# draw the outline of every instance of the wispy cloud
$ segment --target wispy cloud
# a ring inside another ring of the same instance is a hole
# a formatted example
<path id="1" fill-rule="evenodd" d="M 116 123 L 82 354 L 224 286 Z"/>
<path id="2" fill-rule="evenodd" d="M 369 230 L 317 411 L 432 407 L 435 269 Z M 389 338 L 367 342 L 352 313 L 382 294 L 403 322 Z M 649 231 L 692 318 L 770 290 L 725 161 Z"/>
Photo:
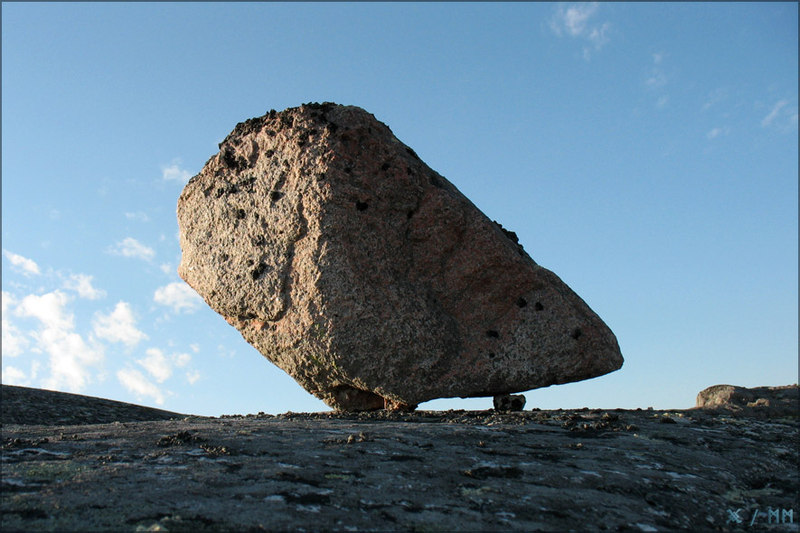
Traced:
<path id="1" fill-rule="evenodd" d="M 773 124 L 781 111 L 789 102 L 786 100 L 780 100 L 774 105 L 769 113 L 762 119 L 761 124 L 762 127 L 767 127 Z"/>
<path id="2" fill-rule="evenodd" d="M 137 221 L 142 222 L 149 222 L 150 220 L 149 216 L 143 212 L 126 212 L 125 217 L 129 220 Z"/>
<path id="3" fill-rule="evenodd" d="M 32 260 L 4 249 L 3 254 L 13 266 L 27 276 L 36 275 L 40 275 L 40 270 L 37 264 Z"/>
<path id="4" fill-rule="evenodd" d="M 155 302 L 172 308 L 176 313 L 183 311 L 194 312 L 200 305 L 203 301 L 196 292 L 188 285 L 182 282 L 173 282 L 156 290 L 154 296 Z"/>
<path id="5" fill-rule="evenodd" d="M 703 105 L 702 110 L 705 111 L 718 104 L 726 100 L 728 96 L 728 91 L 724 88 L 718 88 L 711 92 L 706 100 Z"/>
<path id="6" fill-rule="evenodd" d="M 560 37 L 565 35 L 585 42 L 586 44 L 583 48 L 583 58 L 589 60 L 593 51 L 599 51 L 610 41 L 609 34 L 611 26 L 609 22 L 596 23 L 592 21 L 599 8 L 598 2 L 573 4 L 559 5 L 550 20 L 550 27 L 554 34 Z"/>
<path id="7" fill-rule="evenodd" d="M 119 301 L 116 305 L 113 311 L 108 314 L 97 313 L 93 322 L 94 334 L 99 338 L 112 342 L 119 342 L 129 347 L 133 347 L 143 340 L 148 339 L 147 335 L 137 328 L 134 316 L 129 304 L 123 301 Z"/>
<path id="8" fill-rule="evenodd" d="M 670 96 L 667 92 L 667 88 L 669 81 L 669 76 L 665 67 L 665 59 L 669 56 L 662 52 L 658 52 L 651 55 L 651 61 L 643 77 L 643 84 L 646 90 L 654 96 L 655 100 L 655 108 L 662 109 L 666 107 L 670 100 Z"/>
<path id="9" fill-rule="evenodd" d="M 184 184 L 188 182 L 191 177 L 191 173 L 180 166 L 180 159 L 174 159 L 171 164 L 162 166 L 162 179 L 169 181 L 177 181 Z"/>
<path id="10" fill-rule="evenodd" d="M 109 253 L 125 257 L 141 259 L 147 261 L 151 261 L 155 256 L 155 251 L 151 248 L 144 245 L 135 239 L 130 237 L 128 237 L 109 248 Z"/>
<path id="11" fill-rule="evenodd" d="M 93 276 L 82 274 L 72 274 L 64 283 L 64 288 L 66 289 L 76 291 L 81 298 L 93 300 L 102 298 L 106 295 L 105 291 L 95 288 L 92 284 Z"/>
<path id="12" fill-rule="evenodd" d="M 118 371 L 116 374 L 118 381 L 129 391 L 136 395 L 140 400 L 145 397 L 150 397 L 159 405 L 163 405 L 164 401 L 164 395 L 159 388 L 145 377 L 142 373 L 137 370 L 129 368 L 125 368 Z"/>
<path id="13" fill-rule="evenodd" d="M 664 55 L 663 53 L 654 53 L 652 56 L 652 64 L 645 79 L 645 85 L 650 88 L 659 88 L 664 87 L 667 83 L 667 76 L 662 66 Z"/>
<path id="14" fill-rule="evenodd" d="M 722 135 L 727 135 L 731 130 L 727 127 L 716 127 L 707 132 L 706 137 L 710 140 L 716 138 Z"/>

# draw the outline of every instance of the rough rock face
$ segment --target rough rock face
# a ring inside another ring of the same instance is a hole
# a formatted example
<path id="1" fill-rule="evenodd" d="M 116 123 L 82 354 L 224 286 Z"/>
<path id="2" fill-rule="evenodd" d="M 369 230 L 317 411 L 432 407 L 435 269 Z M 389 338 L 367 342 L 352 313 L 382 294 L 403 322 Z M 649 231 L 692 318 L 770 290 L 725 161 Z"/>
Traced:
<path id="1" fill-rule="evenodd" d="M 436 398 L 493 396 L 595 377 L 619 369 L 623 361 L 615 336 L 596 314 L 553 273 L 537 265 L 516 242 L 515 236 L 487 218 L 447 180 L 431 169 L 385 125 L 360 108 L 327 103 L 306 105 L 242 122 L 220 145 L 220 150 L 186 186 L 177 204 L 183 258 L 177 272 L 257 350 L 330 406 L 342 410 L 412 409 L 420 402 Z"/>
<path id="2" fill-rule="evenodd" d="M 711 410 L 723 410 L 742 413 L 752 416 L 762 415 L 771 417 L 790 416 L 800 416 L 800 390 L 797 384 L 788 386 L 747 388 L 731 385 L 717 385 L 706 388 L 697 395 L 696 408 Z"/>

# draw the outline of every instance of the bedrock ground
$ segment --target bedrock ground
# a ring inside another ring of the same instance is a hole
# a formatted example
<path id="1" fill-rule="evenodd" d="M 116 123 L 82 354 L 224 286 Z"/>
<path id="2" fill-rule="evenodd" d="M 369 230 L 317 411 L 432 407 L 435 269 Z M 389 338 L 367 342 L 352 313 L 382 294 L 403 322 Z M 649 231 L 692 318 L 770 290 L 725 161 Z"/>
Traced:
<path id="1" fill-rule="evenodd" d="M 3 423 L 2 432 L 2 526 L 5 531 L 387 531 L 631 530 L 798 531 L 798 418 L 756 418 L 723 412 L 584 409 L 509 413 L 459 411 L 399 413 L 257 415 L 75 425 L 24 425 Z"/>

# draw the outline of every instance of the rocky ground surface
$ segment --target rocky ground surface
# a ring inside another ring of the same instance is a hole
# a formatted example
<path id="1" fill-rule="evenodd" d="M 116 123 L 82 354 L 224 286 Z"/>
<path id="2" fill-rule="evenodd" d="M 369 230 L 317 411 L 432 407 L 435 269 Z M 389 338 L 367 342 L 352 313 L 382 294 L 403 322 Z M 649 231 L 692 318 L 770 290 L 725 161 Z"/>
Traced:
<path id="1" fill-rule="evenodd" d="M 9 422 L 4 404 L 2 434 L 2 527 L 4 531 L 387 531 L 630 530 L 799 531 L 798 416 L 753 417 L 730 411 L 579 410 L 529 411 L 510 413 L 485 411 L 334 413 L 231 416 L 218 418 L 185 417 L 168 420 L 62 425 L 42 417 L 27 426 Z"/>

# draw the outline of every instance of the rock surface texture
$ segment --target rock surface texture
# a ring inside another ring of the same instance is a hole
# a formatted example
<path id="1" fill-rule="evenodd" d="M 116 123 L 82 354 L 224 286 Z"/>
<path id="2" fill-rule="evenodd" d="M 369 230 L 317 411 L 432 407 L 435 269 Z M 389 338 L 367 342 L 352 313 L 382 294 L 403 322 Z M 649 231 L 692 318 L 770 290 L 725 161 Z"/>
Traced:
<path id="1" fill-rule="evenodd" d="M 436 398 L 493 396 L 596 377 L 620 368 L 623 361 L 616 338 L 599 317 L 553 273 L 537 265 L 518 244 L 514 235 L 486 217 L 446 179 L 431 169 L 385 125 L 360 108 L 327 103 L 305 105 L 242 122 L 220 145 L 220 150 L 186 186 L 177 204 L 182 254 L 179 275 L 258 350 L 326 404 L 341 410 L 412 409 L 420 402 Z"/>

